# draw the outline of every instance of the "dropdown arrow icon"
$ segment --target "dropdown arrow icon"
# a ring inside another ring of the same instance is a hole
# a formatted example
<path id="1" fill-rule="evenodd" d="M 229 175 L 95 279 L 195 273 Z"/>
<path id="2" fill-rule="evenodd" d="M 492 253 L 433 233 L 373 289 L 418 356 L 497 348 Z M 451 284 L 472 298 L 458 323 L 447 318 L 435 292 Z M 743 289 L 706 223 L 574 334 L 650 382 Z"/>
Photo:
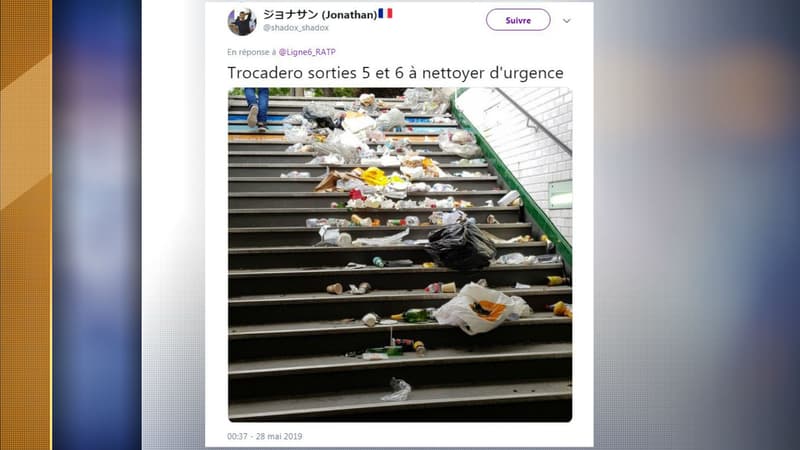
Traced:
<path id="1" fill-rule="evenodd" d="M 570 23 L 571 19 L 572 18 L 563 18 L 562 21 L 563 19 L 564 23 Z"/>

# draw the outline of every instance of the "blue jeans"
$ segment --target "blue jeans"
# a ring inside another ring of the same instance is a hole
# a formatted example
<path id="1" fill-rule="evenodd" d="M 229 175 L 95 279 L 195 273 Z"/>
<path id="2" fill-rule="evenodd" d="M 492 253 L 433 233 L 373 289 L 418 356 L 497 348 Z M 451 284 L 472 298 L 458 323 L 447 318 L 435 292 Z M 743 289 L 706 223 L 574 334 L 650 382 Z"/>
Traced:
<path id="1" fill-rule="evenodd" d="M 247 103 L 248 109 L 253 105 L 257 103 L 259 109 L 257 119 L 259 123 L 266 123 L 267 119 L 267 114 L 269 99 L 269 88 L 245 88 L 244 91 Z M 258 98 L 256 98 L 256 90 L 258 90 Z"/>

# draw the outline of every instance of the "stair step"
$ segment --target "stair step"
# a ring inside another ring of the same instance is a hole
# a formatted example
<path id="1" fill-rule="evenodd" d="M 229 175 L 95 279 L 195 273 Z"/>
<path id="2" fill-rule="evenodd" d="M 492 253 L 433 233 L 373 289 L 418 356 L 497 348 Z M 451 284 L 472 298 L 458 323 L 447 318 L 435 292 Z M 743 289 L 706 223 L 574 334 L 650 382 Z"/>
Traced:
<path id="1" fill-rule="evenodd" d="M 424 357 L 417 356 L 414 352 L 407 352 L 402 356 L 392 357 L 386 360 L 365 360 L 340 355 L 332 356 L 309 356 L 239 362 L 229 363 L 229 377 L 234 378 L 242 378 L 258 376 L 279 376 L 315 372 L 365 370 L 376 368 L 407 366 L 437 365 L 470 362 L 495 362 L 537 358 L 538 359 L 549 359 L 569 357 L 572 353 L 571 343 L 524 343 L 501 346 L 470 348 L 445 348 L 429 350 Z"/>
<path id="2" fill-rule="evenodd" d="M 355 247 L 299 246 L 251 247 L 229 249 L 229 269 L 258 269 L 300 267 L 331 266 L 345 266 L 351 262 L 372 266 L 375 255 L 387 260 L 408 259 L 419 265 L 432 259 L 430 255 L 424 250 L 424 244 L 406 245 L 401 244 L 386 246 L 361 246 Z M 547 245 L 542 242 L 530 242 L 528 243 L 496 244 L 497 256 L 518 252 L 526 256 L 543 254 Z"/>
<path id="3" fill-rule="evenodd" d="M 459 126 L 455 123 L 442 123 L 420 122 L 405 122 L 402 128 L 413 127 L 430 127 L 451 128 L 455 128 Z M 247 125 L 247 120 L 236 119 L 232 119 L 231 120 L 229 116 L 228 125 L 236 125 L 238 126 Z M 278 126 L 283 127 L 285 123 L 281 120 L 268 120 L 266 123 L 267 126 Z"/>
<path id="4" fill-rule="evenodd" d="M 229 152 L 243 152 L 272 151 L 286 153 L 286 149 L 294 144 L 278 138 L 277 139 L 259 140 L 245 140 L 238 142 L 228 142 L 228 148 Z M 444 153 L 439 146 L 438 141 L 434 140 L 425 141 L 417 139 L 409 145 L 411 150 L 424 153 Z M 370 142 L 369 146 L 376 147 L 387 144 L 386 140 L 381 142 Z M 298 155 L 304 153 L 294 153 Z"/>
<path id="5" fill-rule="evenodd" d="M 300 153 L 284 152 L 285 146 L 279 150 L 257 150 L 257 149 L 241 151 L 242 150 L 233 150 L 229 151 L 229 163 L 279 163 L 302 164 L 309 162 L 316 156 L 312 153 Z M 462 156 L 455 153 L 438 151 L 421 154 L 428 157 L 440 164 L 454 163 L 462 159 Z"/>
<path id="6" fill-rule="evenodd" d="M 533 317 L 505 322 L 492 331 L 472 336 L 468 335 L 458 327 L 438 324 L 434 322 L 411 324 L 380 325 L 370 328 L 360 322 L 361 316 L 370 309 L 364 308 L 356 317 L 341 315 L 339 320 L 322 320 L 302 322 L 282 322 L 239 324 L 229 326 L 228 354 L 229 362 L 269 359 L 307 355 L 342 355 L 348 352 L 387 345 L 390 336 L 420 340 L 432 349 L 441 348 L 498 346 L 534 342 L 566 342 L 571 340 L 572 322 L 567 318 L 553 316 L 552 312 L 537 312 Z M 288 311 L 276 311 L 286 318 Z"/>
<path id="7" fill-rule="evenodd" d="M 326 293 L 282 294 L 271 296 L 253 296 L 237 297 L 229 300 L 229 326 L 272 323 L 284 321 L 288 314 L 296 321 L 321 321 L 333 318 L 352 318 L 360 320 L 366 312 L 373 312 L 383 317 L 413 308 L 438 308 L 454 297 L 454 293 L 428 294 L 422 288 L 414 290 L 380 290 L 361 295 L 353 295 L 348 291 L 340 295 L 333 295 Z M 546 306 L 561 301 L 571 303 L 572 296 L 570 287 L 557 287 L 536 286 L 529 288 L 517 289 L 509 287 L 496 289 L 509 295 L 522 297 L 534 311 L 549 312 Z M 458 285 L 459 291 L 464 285 Z"/>
<path id="8" fill-rule="evenodd" d="M 229 192 L 233 193 L 240 192 L 300 192 L 313 193 L 314 188 L 319 184 L 322 178 L 291 178 L 269 177 L 229 177 Z M 481 177 L 456 177 L 420 178 L 413 181 L 418 182 L 425 182 L 430 184 L 439 183 L 450 184 L 459 190 L 491 190 L 497 187 L 497 176 L 483 176 Z"/>
<path id="9" fill-rule="evenodd" d="M 400 252 L 408 250 L 422 250 L 425 244 L 401 244 L 399 245 L 339 247 L 335 246 L 286 246 L 264 247 L 248 247 L 229 249 L 229 254 L 255 254 L 296 253 L 312 253 L 316 254 L 327 253 L 347 253 L 370 252 Z M 532 241 L 534 242 L 514 243 L 498 243 L 494 246 L 499 249 L 518 249 L 522 250 L 545 247 L 545 242 Z"/>
<path id="10" fill-rule="evenodd" d="M 358 392 L 332 393 L 325 396 L 319 396 L 232 403 L 229 408 L 230 420 L 235 421 L 290 420 L 349 414 L 369 414 L 377 418 L 384 415 L 403 410 L 430 410 L 439 407 L 478 410 L 491 405 L 529 402 L 562 401 L 570 401 L 572 396 L 571 382 L 567 378 L 558 380 L 509 382 L 478 385 L 431 387 L 412 389 L 408 399 L 404 401 L 394 402 L 380 401 L 381 397 L 389 393 L 387 379 L 387 389 L 380 391 L 376 389 Z M 571 417 L 560 417 L 556 420 L 568 421 Z M 486 410 L 475 411 L 485 416 Z M 520 415 L 518 420 L 526 420 L 524 416 Z M 436 413 L 437 418 L 444 415 Z"/>
<path id="11" fill-rule="evenodd" d="M 331 206 L 332 202 L 343 204 L 349 199 L 349 192 L 230 192 L 229 197 L 229 209 L 242 209 L 288 207 L 322 208 Z M 413 192 L 408 194 L 406 199 L 410 200 L 421 201 L 427 198 L 442 199 L 452 197 L 471 202 L 475 205 L 482 206 L 489 200 L 496 202 L 509 191 L 499 190 L 463 190 L 451 192 Z"/>
<path id="12" fill-rule="evenodd" d="M 307 218 L 331 218 L 350 219 L 353 214 L 374 219 L 379 219 L 383 223 L 390 219 L 400 219 L 409 216 L 418 216 L 423 223 L 433 211 L 445 211 L 449 209 L 433 208 L 371 209 L 367 208 L 357 209 L 333 208 L 257 208 L 253 209 L 229 209 L 229 227 L 237 228 L 242 227 L 262 227 L 266 225 L 283 227 L 290 226 L 304 226 Z M 479 223 L 485 223 L 489 214 L 494 216 L 501 223 L 519 222 L 521 211 L 519 207 L 469 207 L 460 209 L 475 219 Z"/>
<path id="13" fill-rule="evenodd" d="M 369 293 L 360 295 L 345 294 L 339 295 L 333 295 L 326 293 L 302 293 L 236 297 L 229 300 L 229 306 L 234 307 L 242 307 L 271 305 L 275 306 L 284 305 L 331 303 L 345 303 L 358 302 L 371 303 L 376 302 L 437 300 L 446 301 L 457 295 L 450 293 L 440 293 L 432 294 L 421 290 L 374 290 Z M 572 288 L 568 286 L 534 286 L 530 288 L 493 288 L 509 295 L 514 295 L 522 297 L 533 295 L 571 295 Z"/>
<path id="14" fill-rule="evenodd" d="M 488 380 L 495 382 L 560 378 L 569 378 L 572 372 L 570 343 L 541 342 L 537 343 L 511 343 L 504 345 L 468 344 L 455 347 L 430 347 L 425 356 L 419 356 L 412 350 L 385 360 L 366 360 L 334 354 L 261 358 L 249 361 L 229 363 L 229 400 L 234 401 L 256 398 L 263 399 L 285 398 L 291 396 L 325 395 L 331 393 L 386 388 L 386 380 L 396 377 L 405 380 L 417 389 L 448 385 L 480 384 Z"/>
<path id="15" fill-rule="evenodd" d="M 364 165 L 347 164 L 343 165 L 301 164 L 275 163 L 230 163 L 228 173 L 230 177 L 280 177 L 281 174 L 293 171 L 303 172 L 307 172 L 313 177 L 318 177 L 324 175 L 330 170 L 349 171 L 355 168 L 364 168 Z M 466 170 L 471 171 L 478 171 L 487 172 L 488 164 L 465 165 L 453 164 L 440 164 L 439 167 L 446 171 Z M 399 170 L 397 166 L 381 166 L 377 166 L 385 171 Z"/>
<path id="16" fill-rule="evenodd" d="M 235 228 L 229 229 L 228 240 L 230 248 L 289 245 L 314 245 L 320 241 L 319 228 L 310 228 L 303 226 L 295 227 L 269 227 Z M 380 237 L 397 233 L 407 229 L 411 230 L 406 239 L 426 239 L 431 232 L 442 227 L 431 225 L 420 225 L 418 226 L 393 226 L 361 227 L 357 226 L 340 228 L 340 232 L 346 232 L 351 235 L 353 240 L 363 237 Z M 509 239 L 521 235 L 539 236 L 534 232 L 530 223 L 512 223 L 508 224 L 479 224 L 480 229 L 487 231 L 502 239 Z"/>
<path id="17" fill-rule="evenodd" d="M 407 267 L 368 267 L 363 268 L 329 267 L 310 267 L 299 269 L 294 268 L 259 270 L 229 270 L 229 277 L 233 279 L 242 278 L 287 277 L 314 277 L 343 274 L 355 274 L 364 276 L 371 275 L 399 275 L 417 273 L 453 274 L 507 271 L 514 271 L 557 270 L 563 268 L 562 264 L 534 264 L 530 265 L 493 265 L 472 271 L 462 271 L 441 267 L 425 268 L 418 265 Z"/>
<path id="18" fill-rule="evenodd" d="M 410 323 L 401 322 L 391 325 L 383 325 L 379 324 L 369 328 L 359 321 L 350 322 L 330 321 L 308 322 L 295 322 L 236 326 L 229 329 L 229 338 L 233 340 L 253 338 L 320 335 L 324 334 L 353 333 L 388 333 L 389 329 L 393 329 L 396 335 L 406 334 L 407 335 L 424 330 L 444 328 L 455 328 L 449 325 L 442 325 L 436 322 Z M 513 321 L 505 321 L 500 327 L 520 326 L 544 324 L 571 324 L 571 319 L 560 316 L 555 316 L 549 312 L 536 312 L 532 316 Z"/>
<path id="19" fill-rule="evenodd" d="M 228 297 L 282 293 L 325 292 L 326 286 L 339 282 L 345 287 L 351 284 L 357 285 L 363 281 L 368 281 L 374 289 L 393 289 L 412 288 L 421 289 L 433 282 L 454 282 L 459 286 L 485 278 L 490 286 L 511 286 L 518 282 L 530 285 L 547 285 L 547 276 L 556 275 L 563 275 L 563 264 L 538 264 L 515 266 L 492 266 L 474 271 L 459 271 L 443 268 L 422 268 L 421 266 L 386 268 L 369 267 L 361 269 L 347 269 L 343 267 L 270 269 L 253 269 L 229 270 Z"/>

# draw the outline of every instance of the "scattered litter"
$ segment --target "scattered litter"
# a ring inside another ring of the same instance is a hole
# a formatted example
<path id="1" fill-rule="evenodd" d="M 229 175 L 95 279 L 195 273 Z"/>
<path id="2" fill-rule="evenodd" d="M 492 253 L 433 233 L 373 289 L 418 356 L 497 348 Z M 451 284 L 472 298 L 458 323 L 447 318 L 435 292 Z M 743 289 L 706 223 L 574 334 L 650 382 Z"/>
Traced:
<path id="1" fill-rule="evenodd" d="M 376 185 L 383 186 L 387 184 L 388 180 L 383 171 L 376 167 L 370 167 L 362 173 L 361 179 L 366 183 L 370 185 Z"/>
<path id="2" fill-rule="evenodd" d="M 313 152 L 313 147 L 309 144 L 300 143 L 296 143 L 288 147 L 287 147 L 285 151 L 291 153 L 308 153 Z"/>
<path id="3" fill-rule="evenodd" d="M 543 255 L 538 255 L 534 257 L 533 262 L 540 264 L 553 264 L 560 263 L 561 259 L 560 255 L 556 254 L 541 254 Z"/>
<path id="4" fill-rule="evenodd" d="M 451 192 L 456 191 L 456 189 L 453 185 L 449 184 L 435 183 L 430 189 L 431 192 Z"/>
<path id="5" fill-rule="evenodd" d="M 445 226 L 430 233 L 428 237 L 429 243 L 425 247 L 426 252 L 430 255 L 438 265 L 459 270 L 469 270 L 487 267 L 496 254 L 496 250 L 493 243 L 481 233 L 480 229 L 474 223 L 464 222 Z"/>
<path id="6" fill-rule="evenodd" d="M 341 283 L 336 283 L 326 286 L 326 291 L 331 294 L 340 295 L 343 291 L 343 287 Z"/>
<path id="7" fill-rule="evenodd" d="M 514 287 L 516 289 L 525 289 L 533 287 L 531 285 L 518 282 L 517 282 Z"/>
<path id="8" fill-rule="evenodd" d="M 567 285 L 570 283 L 570 279 L 568 277 L 554 276 L 547 276 L 548 284 L 548 286 L 557 286 L 567 284 Z"/>
<path id="9" fill-rule="evenodd" d="M 526 262 L 526 257 L 520 253 L 514 252 L 516 253 L 512 253 L 506 254 L 501 256 L 496 259 L 496 263 L 502 265 L 517 265 L 522 264 Z"/>
<path id="10" fill-rule="evenodd" d="M 423 182 L 418 182 L 416 183 L 410 183 L 408 188 L 408 192 L 426 192 L 430 191 L 431 188 L 427 183 Z"/>
<path id="11" fill-rule="evenodd" d="M 389 355 L 384 353 L 370 353 L 366 352 L 361 355 L 362 360 L 384 360 L 389 359 Z"/>
<path id="12" fill-rule="evenodd" d="M 474 159 L 483 155 L 473 134 L 465 130 L 445 130 L 438 137 L 438 141 L 440 149 L 447 152 L 455 153 L 463 159 Z"/>
<path id="13" fill-rule="evenodd" d="M 340 233 L 336 241 L 336 245 L 340 247 L 351 247 L 352 245 L 352 238 L 350 234 L 348 233 Z"/>
<path id="14" fill-rule="evenodd" d="M 411 323 L 415 323 L 426 322 L 434 320 L 434 315 L 436 308 L 413 308 L 408 310 L 403 313 L 391 315 L 391 319 Z"/>
<path id="15" fill-rule="evenodd" d="M 364 264 L 357 263 L 353 262 L 348 262 L 345 268 L 350 269 L 360 269 L 368 267 Z"/>
<path id="16" fill-rule="evenodd" d="M 380 268 L 387 267 L 409 267 L 414 265 L 413 261 L 409 259 L 391 260 L 387 261 L 378 256 L 375 256 L 372 261 L 375 266 Z"/>
<path id="17" fill-rule="evenodd" d="M 375 326 L 380 321 L 380 317 L 375 313 L 367 313 L 362 317 L 362 321 L 366 326 L 371 328 Z"/>
<path id="18" fill-rule="evenodd" d="M 498 326 L 505 320 L 517 320 L 522 317 L 531 316 L 533 312 L 529 305 L 521 298 L 516 296 L 507 296 L 501 292 L 483 287 L 475 283 L 470 283 L 460 290 L 458 295 L 436 310 L 434 316 L 440 324 L 459 326 L 466 334 L 473 335 L 490 331 Z"/>
<path id="19" fill-rule="evenodd" d="M 374 119 L 365 114 L 357 112 L 347 112 L 343 121 L 342 122 L 342 128 L 346 131 L 366 139 L 368 131 L 376 128 L 376 123 Z"/>
<path id="20" fill-rule="evenodd" d="M 456 162 L 456 165 L 463 166 L 468 166 L 481 165 L 486 164 L 486 160 L 481 158 L 471 159 L 463 159 L 463 158 Z"/>
<path id="21" fill-rule="evenodd" d="M 515 190 L 513 190 L 504 195 L 501 199 L 497 202 L 499 206 L 507 206 L 511 205 L 514 201 L 518 199 L 520 196 L 519 192 Z"/>
<path id="22" fill-rule="evenodd" d="M 345 165 L 345 160 L 341 155 L 337 154 L 325 154 L 327 155 L 316 156 L 306 164 L 331 165 Z M 309 150 L 302 150 L 303 152 L 308 151 L 313 151 L 312 146 L 308 145 Z"/>
<path id="23" fill-rule="evenodd" d="M 559 301 L 552 305 L 547 305 L 548 309 L 552 310 L 555 316 L 562 316 L 569 317 L 571 320 L 573 317 L 573 313 L 572 304 L 569 304 L 562 301 Z"/>
<path id="24" fill-rule="evenodd" d="M 309 143 L 312 141 L 312 137 L 308 129 L 301 127 L 294 127 L 289 125 L 285 125 L 284 135 L 287 142 L 294 143 Z"/>
<path id="25" fill-rule="evenodd" d="M 403 127 L 405 124 L 405 115 L 398 108 L 394 107 L 389 111 L 380 115 L 375 122 L 375 129 L 383 131 L 388 131 L 398 127 Z"/>
<path id="26" fill-rule="evenodd" d="M 391 346 L 399 346 L 403 347 L 403 350 L 410 350 L 415 352 L 419 356 L 423 356 L 426 354 L 426 350 L 425 346 L 423 342 L 419 340 L 408 339 L 398 338 L 391 338 Z"/>
<path id="27" fill-rule="evenodd" d="M 327 103 L 315 102 L 311 102 L 303 107 L 303 117 L 309 120 L 313 120 L 321 127 L 332 129 L 337 128 L 338 124 L 337 116 L 338 116 L 336 109 L 331 105 Z"/>
<path id="28" fill-rule="evenodd" d="M 407 236 L 411 231 L 407 228 L 403 231 L 389 236 L 377 238 L 359 238 L 351 243 L 355 246 L 383 246 L 398 245 L 402 242 L 403 238 Z M 352 215 L 356 217 L 356 215 Z"/>
<path id="29" fill-rule="evenodd" d="M 420 221 L 418 217 L 416 216 L 406 216 L 405 221 L 408 226 L 416 226 L 420 225 Z"/>
<path id="30" fill-rule="evenodd" d="M 455 282 L 445 283 L 435 282 L 428 285 L 424 290 L 428 293 L 456 293 L 457 289 Z"/>
<path id="31" fill-rule="evenodd" d="M 430 118 L 430 123 L 435 124 L 455 124 L 456 120 L 449 117 L 441 116 L 435 116 Z"/>
<path id="32" fill-rule="evenodd" d="M 367 107 L 371 106 L 375 103 L 376 99 L 374 94 L 373 94 L 364 93 L 359 96 L 359 102 L 361 106 Z"/>
<path id="33" fill-rule="evenodd" d="M 333 245 L 337 245 L 338 240 L 340 236 L 339 229 L 337 228 L 333 228 L 329 225 L 322 225 L 318 232 L 321 238 L 321 243 Z"/>
<path id="34" fill-rule="evenodd" d="M 484 174 L 479 171 L 469 172 L 471 171 L 463 171 L 454 175 L 459 177 L 466 178 L 475 178 L 484 176 Z"/>
<path id="35" fill-rule="evenodd" d="M 362 282 L 354 289 L 353 290 L 354 285 L 350 285 L 351 289 L 351 293 L 356 294 L 365 294 L 369 292 L 373 289 L 369 282 Z"/>
<path id="36" fill-rule="evenodd" d="M 355 214 L 354 213 L 351 217 L 351 222 L 359 226 L 368 226 L 366 227 L 372 226 L 372 219 L 368 217 L 367 218 L 363 218 Z M 356 243 L 360 240 L 357 239 L 356 241 L 353 241 L 353 245 L 360 245 Z"/>
<path id="37" fill-rule="evenodd" d="M 366 132 L 366 136 L 369 142 L 382 142 L 386 140 L 386 137 L 383 131 L 379 130 L 375 129 L 377 130 L 369 130 Z"/>
<path id="38" fill-rule="evenodd" d="M 493 214 L 489 214 L 487 217 L 486 222 L 488 224 L 500 224 L 500 223 Z"/>
<path id="39" fill-rule="evenodd" d="M 310 178 L 311 176 L 309 172 L 291 171 L 287 173 L 283 173 L 279 176 L 282 178 Z"/>
<path id="40" fill-rule="evenodd" d="M 311 228 L 315 228 L 320 227 L 325 225 L 329 225 L 333 227 L 345 227 L 354 226 L 351 222 L 345 219 L 329 218 L 307 218 L 306 221 L 306 227 Z"/>

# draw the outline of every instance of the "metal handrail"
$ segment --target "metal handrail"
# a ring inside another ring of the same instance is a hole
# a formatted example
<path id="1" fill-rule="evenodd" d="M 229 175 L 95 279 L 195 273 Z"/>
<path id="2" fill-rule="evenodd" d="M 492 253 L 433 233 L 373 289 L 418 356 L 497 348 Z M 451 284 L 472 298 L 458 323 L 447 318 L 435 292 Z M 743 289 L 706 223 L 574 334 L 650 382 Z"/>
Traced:
<path id="1" fill-rule="evenodd" d="M 527 118 L 529 123 L 533 122 L 536 126 L 537 131 L 542 131 L 555 142 L 560 148 L 571 156 L 572 156 L 572 149 L 559 139 L 528 112 L 508 95 L 500 88 L 493 88 L 493 90 L 498 92 L 520 111 Z"/>

